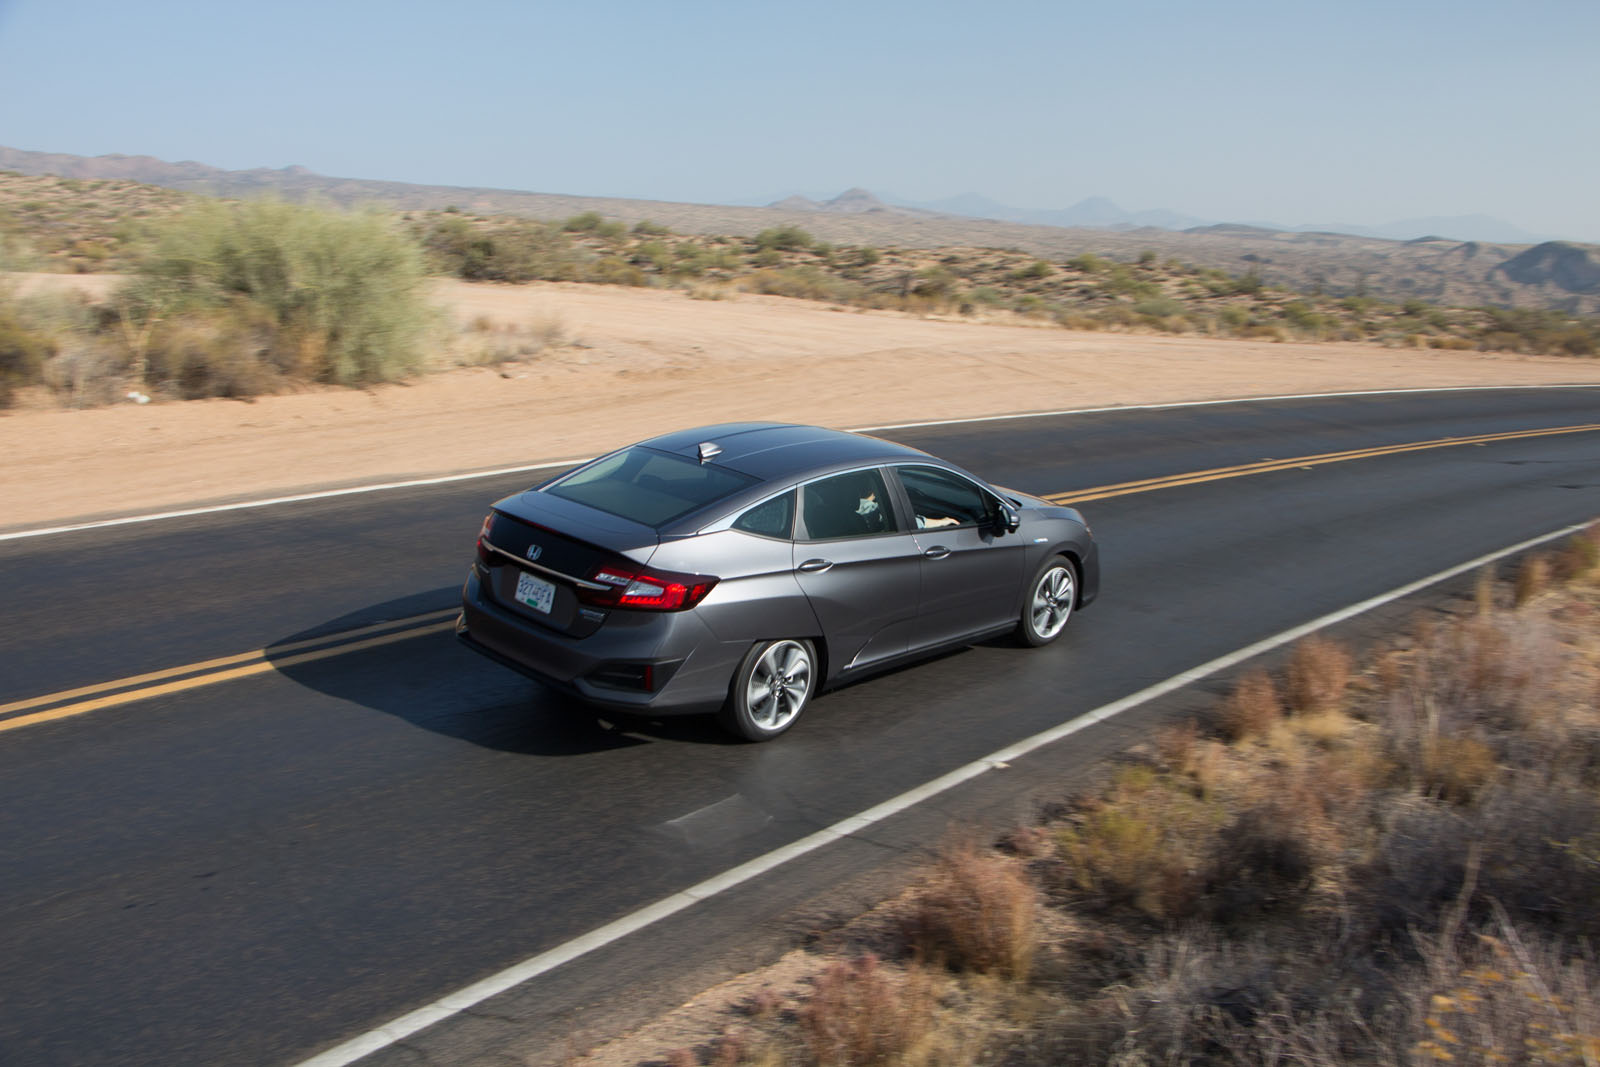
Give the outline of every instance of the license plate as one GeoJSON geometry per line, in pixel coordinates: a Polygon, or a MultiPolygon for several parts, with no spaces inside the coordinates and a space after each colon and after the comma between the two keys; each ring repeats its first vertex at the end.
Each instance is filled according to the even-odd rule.
{"type": "Polygon", "coordinates": [[[525,572],[520,572],[514,596],[517,602],[540,613],[547,614],[551,612],[556,588],[554,584],[525,572]]]}

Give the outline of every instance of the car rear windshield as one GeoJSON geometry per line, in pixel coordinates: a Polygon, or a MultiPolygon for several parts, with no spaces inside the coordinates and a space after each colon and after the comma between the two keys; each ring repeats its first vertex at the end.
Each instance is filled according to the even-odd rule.
{"type": "Polygon", "coordinates": [[[728,497],[758,480],[724,468],[641,447],[633,447],[603,458],[550,484],[543,491],[642,524],[657,528],[693,511],[728,497]]]}

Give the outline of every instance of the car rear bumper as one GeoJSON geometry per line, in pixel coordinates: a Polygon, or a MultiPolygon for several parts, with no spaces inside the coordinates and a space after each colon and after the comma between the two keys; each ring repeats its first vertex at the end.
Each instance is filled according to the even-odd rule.
{"type": "Polygon", "coordinates": [[[548,686],[596,706],[663,714],[714,711],[726,698],[732,675],[748,646],[719,643],[700,620],[688,612],[627,613],[627,626],[607,625],[586,638],[571,637],[525,619],[488,596],[475,568],[463,587],[463,609],[456,626],[457,637],[469,648],[548,686]]]}

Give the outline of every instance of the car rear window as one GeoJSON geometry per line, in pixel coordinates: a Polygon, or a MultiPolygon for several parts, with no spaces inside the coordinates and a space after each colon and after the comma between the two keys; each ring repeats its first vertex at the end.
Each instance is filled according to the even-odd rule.
{"type": "Polygon", "coordinates": [[[724,468],[641,447],[631,447],[570,473],[545,487],[543,491],[650,527],[659,527],[693,511],[727,497],[756,482],[754,478],[724,468]]]}

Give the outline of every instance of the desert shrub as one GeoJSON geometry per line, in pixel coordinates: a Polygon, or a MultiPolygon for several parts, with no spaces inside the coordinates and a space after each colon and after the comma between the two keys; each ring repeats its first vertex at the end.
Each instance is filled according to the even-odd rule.
{"type": "Polygon", "coordinates": [[[604,221],[603,217],[596,211],[588,211],[567,218],[561,225],[563,231],[577,233],[593,233],[601,226],[604,221]]]}
{"type": "Polygon", "coordinates": [[[646,219],[636,223],[632,229],[633,234],[644,236],[662,236],[669,235],[673,232],[670,227],[646,219]]]}
{"type": "Polygon", "coordinates": [[[834,961],[816,980],[815,990],[799,1014],[801,1034],[809,1052],[821,1067],[867,1067],[892,1063],[915,1046],[932,1025],[933,1001],[927,982],[916,972],[901,977],[886,969],[870,954],[852,960],[834,961]]]}
{"type": "Polygon", "coordinates": [[[531,221],[519,221],[497,226],[476,226],[464,218],[453,216],[439,219],[421,232],[421,239],[432,269],[474,281],[523,282],[533,280],[576,280],[583,276],[583,258],[562,231],[555,227],[531,221]]]}
{"type": "Polygon", "coordinates": [[[758,250],[773,250],[781,252],[796,251],[810,247],[813,243],[813,238],[808,232],[797,226],[788,225],[759,231],[755,239],[755,245],[758,250]]]}
{"type": "Polygon", "coordinates": [[[960,969],[996,974],[1016,980],[1027,979],[1037,946],[1037,893],[1018,864],[995,852],[978,848],[969,841],[947,847],[918,898],[909,923],[912,940],[924,957],[960,969]]]}
{"type": "Polygon", "coordinates": [[[1304,300],[1293,300],[1285,304],[1281,312],[1284,319],[1296,329],[1311,333],[1320,333],[1327,325],[1327,318],[1316,311],[1304,300]]]}
{"type": "Polygon", "coordinates": [[[1286,695],[1289,706],[1293,711],[1308,713],[1336,710],[1341,704],[1351,676],[1351,659],[1348,653],[1336,643],[1318,634],[1298,642],[1292,653],[1286,671],[1286,695]]]}
{"type": "Polygon", "coordinates": [[[1203,885],[1200,866],[1224,814],[1220,805],[1197,796],[1171,779],[1158,776],[1146,768],[1135,767],[1123,772],[1111,794],[1090,806],[1075,824],[1061,831],[1057,843],[1071,887],[1087,905],[1105,908],[1126,905],[1155,918],[1173,919],[1194,913],[1203,885]]]}
{"type": "Polygon", "coordinates": [[[753,292],[804,299],[836,301],[842,303],[858,302],[864,294],[862,286],[854,282],[832,276],[811,265],[781,270],[758,270],[744,280],[745,287],[753,292]]]}
{"type": "Polygon", "coordinates": [[[233,204],[202,201],[167,225],[133,281],[119,295],[114,305],[124,324],[171,327],[186,315],[214,322],[220,317],[236,320],[235,334],[255,334],[258,358],[275,371],[298,378],[344,384],[390,380],[411,372],[421,364],[425,334],[434,317],[425,300],[423,259],[419,246],[399,231],[390,219],[375,213],[348,213],[267,200],[233,204]]]}
{"type": "Polygon", "coordinates": [[[1600,563],[1600,522],[1578,533],[1568,540],[1554,556],[1552,567],[1552,577],[1558,582],[1565,583],[1587,575],[1600,563]]]}
{"type": "Polygon", "coordinates": [[[46,360],[55,354],[56,345],[49,337],[30,328],[9,308],[0,306],[0,408],[8,407],[13,402],[15,389],[37,383],[46,360]]]}
{"type": "Polygon", "coordinates": [[[1241,305],[1235,304],[1229,304],[1221,308],[1218,312],[1219,318],[1224,325],[1230,329],[1238,330],[1249,324],[1251,317],[1249,309],[1241,305]]]}
{"type": "Polygon", "coordinates": [[[1164,318],[1182,315],[1185,310],[1185,305],[1180,301],[1170,297],[1156,296],[1137,301],[1133,306],[1133,311],[1137,314],[1157,318],[1164,318]]]}
{"type": "Polygon", "coordinates": [[[1600,320],[1576,317],[1550,310],[1527,308],[1486,308],[1481,310],[1485,320],[1479,328],[1479,345],[1485,349],[1581,356],[1590,356],[1600,349],[1600,320]]]}
{"type": "Polygon", "coordinates": [[[1303,904],[1316,867],[1314,853],[1305,835],[1300,832],[1301,816],[1274,801],[1245,810],[1217,836],[1215,849],[1204,876],[1208,907],[1214,919],[1227,924],[1255,921],[1264,916],[1297,912],[1303,904]]]}
{"type": "Polygon", "coordinates": [[[870,246],[863,246],[857,250],[852,258],[853,265],[863,268],[873,266],[881,262],[881,254],[877,249],[870,246]]]}
{"type": "Polygon", "coordinates": [[[1075,270],[1088,274],[1094,274],[1111,267],[1111,262],[1093,253],[1084,253],[1067,261],[1066,265],[1075,270]]]}
{"type": "Polygon", "coordinates": [[[649,278],[640,267],[618,256],[603,256],[589,268],[586,280],[598,283],[629,286],[645,286],[649,284],[649,278]]]}
{"type": "Polygon", "coordinates": [[[943,266],[928,268],[917,272],[911,291],[914,295],[938,302],[952,299],[960,284],[959,277],[943,266]]]}
{"type": "Polygon", "coordinates": [[[674,258],[672,252],[662,241],[646,241],[635,247],[628,258],[631,263],[659,271],[665,271],[673,264],[674,258]]]}
{"type": "Polygon", "coordinates": [[[1251,671],[1240,678],[1223,705],[1218,724],[1224,736],[1235,741],[1263,735],[1283,717],[1283,705],[1278,690],[1271,677],[1264,671],[1258,669],[1251,671]]]}
{"type": "Polygon", "coordinates": [[[1101,290],[1112,295],[1128,296],[1138,299],[1160,297],[1160,287],[1153,282],[1137,277],[1127,265],[1117,264],[1112,266],[1100,283],[1101,290]]]}
{"type": "Polygon", "coordinates": [[[1524,559],[1518,568],[1513,587],[1513,607],[1521,608],[1545,590],[1550,583],[1552,572],[1551,562],[1548,557],[1542,554],[1535,554],[1524,559]]]}
{"type": "MultiPolygon", "coordinates": [[[[195,311],[158,324],[149,351],[148,378],[165,383],[183,398],[245,397],[275,390],[286,376],[286,368],[268,356],[278,340],[271,317],[263,306],[238,300],[232,306],[210,311],[195,311]]],[[[297,365],[303,357],[294,352],[285,354],[297,365]]]]}
{"type": "Polygon", "coordinates": [[[1022,282],[1035,281],[1048,277],[1054,272],[1054,268],[1045,260],[1035,260],[1030,264],[1011,273],[1010,280],[1014,282],[1022,282]]]}
{"type": "Polygon", "coordinates": [[[1137,324],[1141,321],[1139,316],[1130,305],[1118,303],[1097,310],[1093,313],[1095,318],[1104,326],[1116,326],[1125,327],[1137,324]]]}

